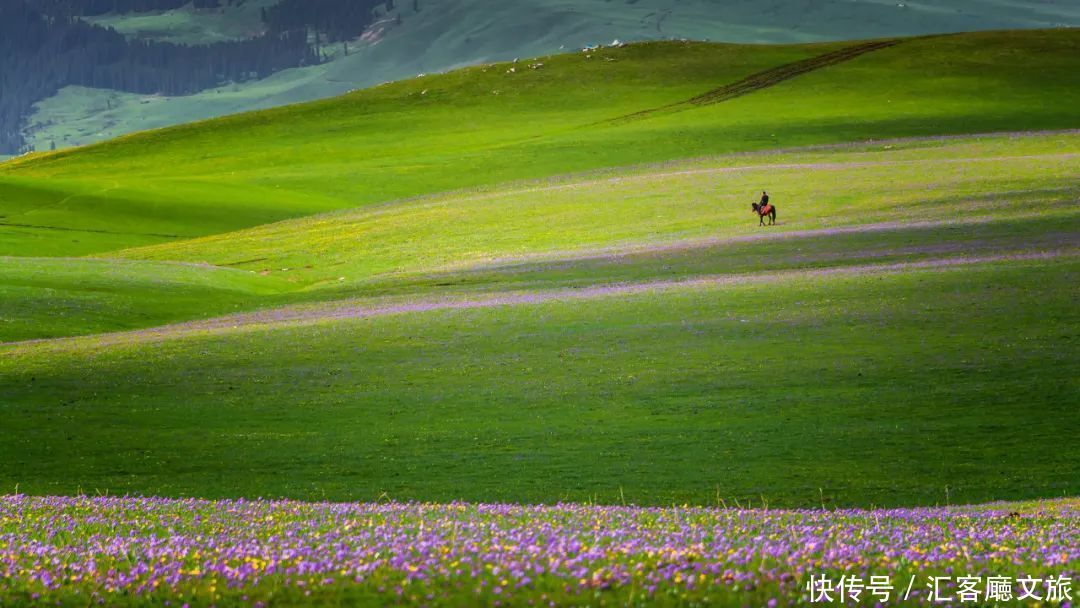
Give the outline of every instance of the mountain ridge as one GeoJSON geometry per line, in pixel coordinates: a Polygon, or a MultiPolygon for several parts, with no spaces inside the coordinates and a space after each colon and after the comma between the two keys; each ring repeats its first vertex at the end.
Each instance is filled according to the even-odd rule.
{"type": "MultiPolygon", "coordinates": [[[[340,45],[321,47],[328,60],[324,65],[284,70],[265,79],[223,84],[189,96],[175,97],[122,93],[100,89],[68,88],[37,104],[24,126],[25,136],[37,150],[86,144],[130,132],[240,112],[327,97],[421,73],[439,72],[462,66],[551,53],[619,39],[630,41],[672,38],[756,43],[807,42],[849,38],[857,30],[861,39],[969,30],[1080,25],[1080,7],[1046,2],[965,0],[948,12],[927,3],[870,3],[839,0],[822,3],[788,0],[763,8],[753,3],[736,3],[722,8],[710,1],[641,0],[632,4],[595,0],[541,0],[530,3],[498,3],[482,0],[449,3],[442,0],[424,0],[418,3],[400,2],[384,14],[367,39],[347,42],[348,56],[340,45]]],[[[183,28],[187,22],[165,19],[159,27],[183,28]]],[[[106,23],[121,28],[128,20],[117,14],[106,23]]]]}

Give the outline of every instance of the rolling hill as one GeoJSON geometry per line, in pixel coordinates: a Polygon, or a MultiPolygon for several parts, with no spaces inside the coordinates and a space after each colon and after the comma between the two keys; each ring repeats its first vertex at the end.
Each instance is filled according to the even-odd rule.
{"type": "Polygon", "coordinates": [[[602,168],[715,154],[874,139],[1016,130],[1070,129],[1078,126],[1073,108],[1080,103],[1076,61],[1080,40],[1076,29],[1014,33],[988,33],[912,39],[869,51],[860,42],[767,47],[675,42],[660,42],[477,67],[390,84],[332,99],[138,134],[99,145],[37,156],[0,165],[0,254],[81,255],[221,233],[316,212],[358,207],[451,190],[602,168]],[[723,100],[709,95],[734,91],[744,94],[723,100]]]}
{"type": "MultiPolygon", "coordinates": [[[[26,139],[38,150],[91,143],[135,131],[336,95],[384,82],[481,63],[541,55],[619,39],[625,41],[669,39],[720,40],[737,43],[807,43],[863,37],[890,37],[994,29],[1080,26],[1080,10],[1071,2],[963,0],[949,3],[948,9],[931,2],[891,2],[783,0],[765,6],[756,2],[719,3],[706,0],[636,0],[632,2],[600,0],[552,0],[516,2],[422,0],[417,2],[399,2],[380,16],[363,37],[347,45],[322,48],[327,64],[286,70],[264,79],[222,85],[192,95],[168,96],[134,94],[109,89],[71,86],[37,104],[35,112],[27,118],[26,139]]],[[[261,31],[259,10],[276,3],[272,0],[251,0],[212,10],[184,8],[160,12],[109,14],[89,19],[135,38],[185,44],[200,44],[243,39],[261,31]]]]}
{"type": "Polygon", "coordinates": [[[483,66],[398,82],[332,99],[137,134],[83,148],[36,155],[0,165],[0,381],[5,432],[0,438],[0,485],[39,495],[91,491],[174,496],[332,499],[562,501],[713,504],[723,497],[764,499],[777,506],[926,504],[1077,495],[1079,453],[1070,443],[1031,439],[1076,435],[1080,141],[1077,30],[1044,30],[767,47],[660,41],[483,66]],[[779,207],[779,225],[760,229],[747,206],[765,188],[779,207]]]}

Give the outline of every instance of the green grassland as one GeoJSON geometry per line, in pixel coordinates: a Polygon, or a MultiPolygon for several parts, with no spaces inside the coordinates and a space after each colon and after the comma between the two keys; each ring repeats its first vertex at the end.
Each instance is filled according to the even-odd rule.
{"type": "MultiPolygon", "coordinates": [[[[918,140],[820,150],[730,156],[481,189],[315,215],[217,235],[107,253],[108,258],[126,257],[119,273],[110,261],[58,259],[8,256],[0,270],[0,339],[12,340],[92,333],[108,329],[128,329],[286,304],[391,294],[404,295],[586,285],[600,282],[647,281],[701,275],[808,268],[967,254],[983,256],[1076,246],[1080,134],[1047,134],[1022,136],[988,136],[941,141],[918,140]],[[768,242],[739,240],[763,236],[747,208],[763,182],[772,188],[783,213],[768,242]],[[160,289],[163,269],[169,269],[169,290],[160,289]],[[43,288],[51,305],[41,306],[43,288]]],[[[209,215],[201,210],[187,219],[209,223],[209,215]]],[[[123,238],[114,231],[93,237],[123,238]]]]}
{"type": "MultiPolygon", "coordinates": [[[[715,40],[743,43],[803,43],[848,39],[853,36],[880,37],[994,29],[1041,28],[1080,25],[1080,8],[1073,3],[1026,0],[952,0],[947,8],[931,2],[868,2],[857,0],[784,0],[766,5],[748,0],[720,3],[709,0],[533,0],[529,2],[501,2],[493,0],[420,0],[417,12],[412,2],[399,2],[360,39],[350,42],[348,55],[338,46],[324,48],[329,63],[285,71],[263,80],[231,84],[192,95],[166,98],[71,86],[39,104],[27,124],[26,137],[38,150],[86,144],[137,131],[342,94],[353,89],[473,64],[543,55],[619,39],[625,41],[668,39],[715,40]]],[[[250,0],[218,10],[198,11],[187,8],[159,13],[109,14],[93,20],[132,36],[177,42],[202,43],[246,37],[259,30],[259,9],[274,0],[250,0]]]]}
{"type": "Polygon", "coordinates": [[[754,233],[758,224],[747,211],[766,183],[784,209],[783,221],[776,233],[895,221],[906,222],[1015,218],[1040,214],[1049,221],[1076,214],[1077,176],[1080,172],[1080,135],[968,139],[927,148],[920,143],[879,146],[872,150],[816,152],[732,157],[579,181],[525,185],[504,190],[424,198],[271,224],[237,232],[118,252],[121,257],[198,262],[261,271],[313,288],[348,288],[352,282],[386,274],[411,274],[520,256],[575,255],[575,251],[657,246],[676,241],[732,237],[754,233]]]}
{"type": "Polygon", "coordinates": [[[6,341],[102,332],[150,326],[173,320],[218,315],[258,306],[262,297],[268,297],[283,291],[287,285],[275,279],[225,268],[173,263],[127,263],[116,260],[8,257],[0,260],[0,338],[6,341]]]}
{"type": "Polygon", "coordinates": [[[777,506],[926,504],[1078,495],[1080,449],[1066,438],[1077,435],[1080,220],[1077,31],[1036,31],[911,39],[785,79],[777,69],[853,46],[847,43],[766,47],[661,42],[476,68],[387,85],[330,100],[134,135],[87,148],[29,157],[0,166],[0,486],[37,494],[106,493],[359,500],[579,501],[706,504],[751,498],[777,506]],[[759,229],[748,205],[766,187],[779,207],[778,225],[759,229]],[[713,104],[686,101],[757,74],[746,94],[713,104]]]}
{"type": "MultiPolygon", "coordinates": [[[[309,269],[264,273],[164,262],[9,258],[8,273],[22,266],[27,295],[55,286],[45,297],[73,322],[57,327],[53,311],[26,304],[22,329],[60,335],[122,328],[307,301],[279,323],[274,315],[211,327],[9,345],[0,352],[9,433],[0,481],[34,493],[130,492],[160,495],[257,496],[346,499],[511,500],[622,500],[653,504],[760,498],[776,505],[844,504],[924,504],[965,501],[1075,494],[1077,453],[1068,443],[1030,442],[1030,436],[1075,432],[1078,222],[1075,183],[1037,182],[1042,168],[1076,171],[1075,134],[897,144],[889,151],[833,150],[770,155],[754,161],[817,160],[800,175],[818,181],[823,160],[831,157],[853,194],[782,205],[781,224],[763,235],[739,201],[702,204],[719,215],[708,228],[688,232],[658,221],[659,234],[640,234],[641,217],[626,210],[609,216],[608,244],[544,231],[557,216],[565,227],[589,222],[589,197],[620,201],[628,192],[655,193],[695,192],[680,171],[703,170],[707,162],[560,183],[557,195],[531,199],[521,186],[474,196],[501,210],[502,227],[562,242],[494,250],[475,255],[454,243],[474,229],[499,247],[477,202],[457,194],[425,201],[436,209],[470,208],[476,220],[442,234],[417,222],[412,203],[363,208],[352,214],[404,215],[392,232],[369,236],[386,250],[355,249],[348,263],[367,280],[327,285],[310,279],[347,252],[321,247],[318,227],[337,214],[234,233],[221,250],[217,237],[124,253],[132,258],[224,255],[285,237],[310,242],[309,269]],[[578,299],[571,293],[533,303],[461,309],[447,307],[354,319],[340,309],[467,301],[611,284],[624,286],[714,277],[746,281],[657,286],[655,290],[578,299]],[[917,161],[887,184],[868,156],[917,161]],[[379,256],[396,251],[410,271],[378,273],[379,256]],[[459,264],[421,255],[430,248],[456,253],[459,264]],[[928,183],[954,197],[924,199],[928,183]],[[540,199],[557,215],[529,215],[540,199]],[[1010,143],[1020,155],[991,162],[1010,143]],[[949,268],[949,260],[989,260],[949,268]],[[891,268],[897,263],[925,263],[925,267],[891,268]]],[[[355,218],[334,225],[334,236],[363,234],[355,218]]],[[[457,224],[435,214],[431,227],[457,224]]]]}
{"type": "Polygon", "coordinates": [[[0,483],[32,493],[102,492],[213,496],[291,496],[309,499],[375,499],[384,492],[399,500],[618,501],[620,486],[628,500],[644,504],[701,503],[762,496],[775,505],[820,505],[819,488],[837,504],[927,504],[962,501],[1077,494],[1075,431],[1077,262],[1069,261],[1018,262],[974,268],[787,280],[779,284],[677,289],[628,297],[394,315],[265,329],[208,332],[158,341],[100,345],[94,337],[53,345],[6,348],[2,360],[5,429],[0,483]]]}
{"type": "MultiPolygon", "coordinates": [[[[1076,128],[1080,91],[1077,81],[1080,33],[1063,30],[980,34],[911,40],[799,76],[721,103],[682,106],[629,119],[619,118],[681,102],[752,75],[844,47],[846,43],[768,48],[690,43],[655,43],[542,59],[540,69],[529,69],[528,63],[484,66],[387,85],[329,100],[135,135],[77,151],[50,154],[0,165],[0,210],[8,224],[72,228],[91,222],[133,223],[124,200],[149,198],[158,203],[137,213],[153,214],[152,235],[199,236],[191,211],[224,217],[201,234],[212,234],[336,207],[343,209],[455,189],[617,166],[723,153],[879,138],[995,131],[1076,128]],[[28,187],[20,177],[52,190],[66,220],[50,218],[56,204],[34,218],[7,213],[7,187],[28,187]],[[102,205],[71,204],[70,195],[90,192],[102,205]],[[107,206],[118,198],[114,214],[107,206]]],[[[29,228],[0,227],[0,254],[33,254],[20,244],[29,228]]],[[[97,248],[81,242],[54,248],[49,254],[86,254],[119,248],[113,239],[97,248]]],[[[147,244],[147,234],[132,234],[132,246],[147,244]]]]}
{"type": "MultiPolygon", "coordinates": [[[[163,219],[152,233],[199,236],[186,231],[194,215],[188,205],[204,205],[237,222],[231,229],[273,221],[287,215],[307,215],[313,197],[327,208],[349,208],[368,203],[490,182],[479,173],[463,174],[467,166],[448,166],[430,172],[432,162],[443,163],[447,157],[460,156],[459,163],[473,165],[477,154],[490,160],[501,155],[501,149],[549,130],[557,132],[573,128],[578,120],[587,125],[656,104],[674,102],[776,65],[813,56],[817,48],[779,48],[773,53],[756,53],[753,48],[667,45],[656,48],[619,49],[623,64],[571,55],[554,59],[552,68],[507,74],[508,65],[479,68],[429,79],[443,84],[446,92],[423,95],[426,79],[393,84],[338,99],[136,135],[83,150],[5,164],[0,169],[0,195],[15,177],[36,180],[54,190],[54,200],[63,201],[69,194],[56,188],[67,177],[78,179],[78,194],[93,188],[105,201],[124,196],[112,188],[115,180],[91,183],[122,170],[122,186],[158,188],[141,196],[158,202],[152,211],[163,219]],[[236,211],[236,188],[241,196],[269,191],[282,202],[259,204],[263,217],[236,211]],[[579,78],[602,85],[595,89],[580,85],[579,78]],[[168,226],[168,215],[175,216],[180,226],[168,226]],[[493,113],[501,118],[482,122],[481,117],[493,113]],[[529,86],[514,92],[515,83],[529,86]]],[[[539,150],[535,162],[492,180],[542,176],[578,169],[539,150]]],[[[95,209],[90,217],[80,217],[83,205],[69,205],[67,227],[114,219],[103,209],[95,209]]],[[[5,222],[47,227],[51,223],[12,215],[5,222]]],[[[111,241],[102,250],[118,248],[111,241]]],[[[602,165],[619,164],[615,157],[602,165]]],[[[51,202],[38,208],[56,209],[51,202]]],[[[89,253],[83,245],[76,253],[89,253]]]]}

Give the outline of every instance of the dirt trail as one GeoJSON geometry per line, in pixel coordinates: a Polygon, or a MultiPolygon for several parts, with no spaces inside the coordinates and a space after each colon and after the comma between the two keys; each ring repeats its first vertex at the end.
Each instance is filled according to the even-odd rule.
{"type": "Polygon", "coordinates": [[[893,273],[914,270],[942,270],[971,265],[1006,261],[1043,260],[1080,255],[1080,248],[978,256],[957,256],[908,262],[855,265],[840,267],[729,275],[707,275],[678,280],[664,280],[636,283],[603,284],[577,288],[563,288],[545,291],[500,293],[470,297],[461,296],[409,301],[397,300],[383,303],[366,300],[350,300],[312,305],[298,305],[129,331],[94,335],[0,343],[3,347],[12,347],[0,356],[10,356],[42,346],[59,348],[89,342],[98,347],[126,344],[157,342],[197,335],[220,334],[238,330],[256,330],[303,326],[329,321],[432,311],[474,309],[521,305],[533,305],[546,302],[586,300],[606,297],[635,295],[679,289],[774,283],[783,281],[838,276],[852,276],[893,273]]]}
{"type": "MultiPolygon", "coordinates": [[[[962,133],[946,135],[896,137],[723,153],[575,172],[541,178],[516,180],[489,185],[461,188],[383,201],[362,208],[371,215],[392,212],[406,204],[428,205],[443,204],[447,201],[478,200],[532,193],[538,193],[586,187],[607,183],[698,174],[738,172],[789,168],[822,170],[856,166],[891,166],[906,164],[937,162],[960,163],[985,160],[998,161],[1051,158],[1072,158],[1080,155],[1076,153],[1053,153],[1049,154],[908,159],[885,161],[863,161],[803,163],[768,163],[713,166],[687,169],[676,169],[688,165],[747,159],[751,160],[788,155],[833,152],[879,153],[897,147],[896,152],[903,152],[907,145],[928,142],[951,144],[983,139],[1008,138],[1012,139],[1080,135],[1080,129],[1044,130],[962,133]]],[[[322,217],[338,216],[354,213],[356,208],[326,212],[322,217]]]]}
{"type": "Polygon", "coordinates": [[[614,119],[610,122],[624,122],[644,118],[663,111],[676,111],[693,107],[715,104],[746,95],[771,87],[801,75],[817,70],[849,61],[865,54],[899,44],[901,40],[883,40],[857,44],[807,59],[786,64],[756,73],[736,82],[715,89],[683,101],[637,112],[614,119]]]}
{"type": "Polygon", "coordinates": [[[929,164],[957,164],[1065,159],[1080,158],[1080,153],[1063,152],[1059,153],[939,158],[926,158],[837,162],[804,162],[774,163],[692,168],[667,171],[634,173],[565,183],[543,184],[490,192],[461,192],[397,201],[391,204],[361,209],[369,216],[397,212],[403,203],[415,203],[419,209],[460,203],[464,201],[475,202],[531,194],[589,189],[598,186],[704,175],[715,175],[750,172],[765,172],[789,170],[808,171],[837,171],[883,167],[894,167],[929,164]]]}
{"type": "MultiPolygon", "coordinates": [[[[493,258],[478,263],[456,264],[438,268],[430,272],[463,271],[482,271],[507,268],[525,264],[549,262],[581,262],[599,260],[613,260],[635,256],[674,253],[714,247],[766,241],[811,238],[884,232],[899,230],[917,230],[985,224],[1002,220],[994,217],[977,217],[944,220],[908,221],[893,221],[808,229],[786,230],[762,229],[750,234],[693,238],[674,241],[644,244],[617,245],[587,249],[567,249],[493,258]]],[[[1025,219],[1039,216],[1022,214],[1009,219],[1025,219]]]]}

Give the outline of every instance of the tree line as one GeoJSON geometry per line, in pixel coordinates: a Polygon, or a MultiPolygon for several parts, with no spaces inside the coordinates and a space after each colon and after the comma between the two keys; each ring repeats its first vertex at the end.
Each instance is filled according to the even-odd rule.
{"type": "Polygon", "coordinates": [[[388,10],[393,8],[393,0],[283,0],[263,12],[263,19],[271,32],[286,32],[300,27],[307,28],[324,36],[326,42],[337,42],[346,41],[357,37],[374,21],[374,9],[379,6],[385,6],[388,10]]]}
{"type": "MultiPolygon", "coordinates": [[[[320,63],[319,43],[353,39],[375,20],[375,7],[389,4],[384,0],[285,0],[265,11],[266,33],[250,40],[194,45],[131,39],[111,29],[88,23],[79,17],[114,12],[137,12],[166,10],[187,4],[191,0],[1,0],[0,5],[0,153],[16,154],[29,151],[21,130],[35,103],[56,94],[63,86],[78,85],[144,94],[187,95],[227,83],[262,78],[282,69],[320,63]]],[[[200,8],[219,7],[219,0],[195,0],[200,8]]]]}
{"type": "MultiPolygon", "coordinates": [[[[34,5],[51,15],[82,16],[98,16],[110,13],[132,13],[171,10],[190,4],[199,9],[220,7],[222,0],[38,0],[34,5]]],[[[231,5],[245,0],[228,0],[231,5]]]]}

